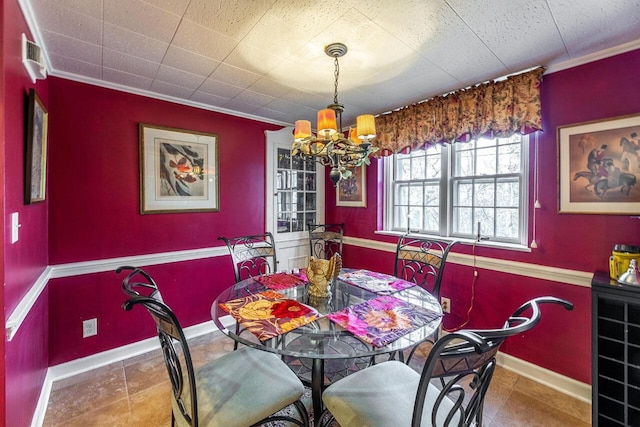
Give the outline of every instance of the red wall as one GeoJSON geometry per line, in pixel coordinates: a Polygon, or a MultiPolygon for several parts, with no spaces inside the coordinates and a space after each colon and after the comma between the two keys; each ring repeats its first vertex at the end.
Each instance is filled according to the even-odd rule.
{"type": "MultiPolygon", "coordinates": [[[[556,127],[563,125],[640,112],[640,50],[544,76],[541,92],[544,131],[539,137],[539,152],[540,200],[542,207],[537,213],[537,247],[531,253],[478,247],[475,255],[588,272],[608,269],[608,258],[615,243],[640,244],[640,219],[622,215],[580,215],[558,214],[556,127]]],[[[473,306],[467,327],[498,327],[523,302],[536,296],[553,295],[573,301],[575,308],[573,312],[566,312],[558,307],[545,307],[541,324],[524,336],[512,338],[505,343],[502,350],[517,357],[590,384],[591,372],[591,296],[589,288],[489,271],[481,271],[474,285],[472,270],[468,267],[452,265],[445,273],[441,294],[452,298],[452,313],[444,319],[444,328],[455,328],[466,321],[468,308],[473,306]]],[[[335,194],[328,193],[326,222],[346,222],[345,235],[390,242],[398,239],[374,234],[374,230],[382,228],[382,192],[374,177],[382,174],[382,161],[375,161],[368,169],[367,208],[335,207],[335,194]]],[[[393,256],[388,253],[347,246],[344,255],[349,267],[384,269],[389,273],[393,271],[393,256]]],[[[458,245],[453,252],[471,254],[471,245],[458,245]]]]}
{"type": "MultiPolygon", "coordinates": [[[[277,130],[277,126],[57,78],[50,78],[50,111],[59,112],[51,131],[50,170],[50,265],[218,246],[218,237],[265,232],[265,130],[277,130]],[[140,215],[139,210],[140,184],[138,123],[145,123],[217,134],[219,139],[220,212],[140,215]]],[[[143,317],[138,323],[139,313],[124,313],[120,307],[125,298],[120,288],[122,277],[109,272],[51,280],[49,284],[50,298],[50,366],[151,337],[154,330],[150,320],[143,317]],[[98,336],[82,339],[82,319],[98,318],[98,336]]],[[[176,312],[184,327],[210,320],[210,304],[221,290],[233,283],[233,271],[227,256],[202,260],[181,262],[146,268],[158,283],[165,299],[176,312]]]]}
{"type": "MultiPolygon", "coordinates": [[[[29,88],[34,87],[45,105],[48,106],[48,86],[46,81],[40,81],[34,86],[21,63],[21,34],[29,32],[18,5],[18,1],[2,1],[0,20],[2,24],[0,30],[2,47],[0,52],[3,77],[1,85],[2,96],[1,109],[2,159],[3,171],[2,180],[3,206],[2,210],[4,226],[1,235],[3,239],[3,290],[1,299],[5,321],[9,317],[22,298],[29,290],[48,264],[48,221],[47,214],[49,193],[45,202],[25,206],[23,202],[23,171],[25,131],[25,107],[29,88]],[[10,216],[11,212],[18,212],[21,225],[19,241],[11,245],[10,216]]],[[[5,377],[2,383],[0,402],[3,414],[0,422],[10,426],[29,426],[48,366],[47,343],[47,295],[46,290],[29,313],[12,340],[3,342],[0,360],[0,369],[5,377]]]]}
{"type": "Polygon", "coordinates": [[[50,78],[51,111],[58,114],[51,131],[50,170],[52,178],[50,184],[50,264],[56,264],[159,252],[218,246],[217,236],[264,232],[265,130],[273,130],[281,127],[245,119],[56,78],[50,78]],[[139,210],[140,185],[138,123],[144,123],[217,134],[219,138],[220,212],[140,215],[139,210]]]}

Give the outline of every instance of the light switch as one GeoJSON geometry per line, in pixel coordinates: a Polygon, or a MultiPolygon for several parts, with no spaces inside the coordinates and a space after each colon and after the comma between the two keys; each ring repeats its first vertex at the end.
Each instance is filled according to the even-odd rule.
{"type": "Polygon", "coordinates": [[[15,212],[11,214],[11,243],[13,244],[17,242],[19,237],[19,227],[21,226],[19,223],[19,216],[18,212],[15,212]]]}

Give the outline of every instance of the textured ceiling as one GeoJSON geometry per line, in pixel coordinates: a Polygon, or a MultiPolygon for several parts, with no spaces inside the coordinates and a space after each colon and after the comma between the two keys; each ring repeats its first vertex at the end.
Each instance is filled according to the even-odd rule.
{"type": "Polygon", "coordinates": [[[438,95],[537,66],[562,68],[596,57],[640,47],[640,0],[343,0],[339,1],[269,0],[19,0],[35,38],[45,51],[49,74],[282,124],[289,124],[302,117],[315,123],[315,112],[333,101],[334,60],[324,54],[324,46],[333,42],[344,42],[350,51],[340,60],[339,101],[345,105],[344,125],[354,123],[356,115],[364,113],[378,114],[438,95]]]}

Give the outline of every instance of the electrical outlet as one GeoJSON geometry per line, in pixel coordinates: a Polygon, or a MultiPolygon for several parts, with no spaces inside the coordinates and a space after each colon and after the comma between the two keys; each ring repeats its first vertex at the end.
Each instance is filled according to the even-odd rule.
{"type": "Polygon", "coordinates": [[[83,323],[83,338],[84,338],[97,335],[97,318],[91,318],[93,319],[84,320],[83,323]]]}
{"type": "Polygon", "coordinates": [[[441,297],[441,306],[444,313],[450,313],[451,305],[450,299],[445,297],[441,297]]]}

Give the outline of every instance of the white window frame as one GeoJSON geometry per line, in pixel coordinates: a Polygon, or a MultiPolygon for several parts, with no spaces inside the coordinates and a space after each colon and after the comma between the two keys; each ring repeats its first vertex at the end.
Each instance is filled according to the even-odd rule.
{"type": "MultiPolygon", "coordinates": [[[[520,159],[522,167],[520,173],[473,176],[468,178],[452,177],[452,172],[454,165],[454,147],[447,145],[443,146],[441,173],[439,214],[440,220],[439,232],[427,232],[423,230],[409,230],[405,227],[393,227],[394,201],[394,169],[396,162],[396,155],[384,157],[384,175],[385,179],[384,192],[384,234],[401,234],[409,231],[413,234],[424,235],[446,239],[454,239],[464,242],[481,242],[487,245],[511,248],[524,248],[528,247],[529,171],[529,146],[532,138],[523,134],[520,159]],[[484,232],[485,227],[481,226],[480,240],[478,239],[477,222],[473,224],[471,233],[456,233],[452,231],[453,219],[454,182],[466,179],[494,179],[502,177],[511,177],[519,180],[519,235],[517,239],[502,239],[484,232]],[[443,186],[442,181],[447,182],[443,186]]],[[[496,228],[492,227],[493,234],[496,228]]]]}

